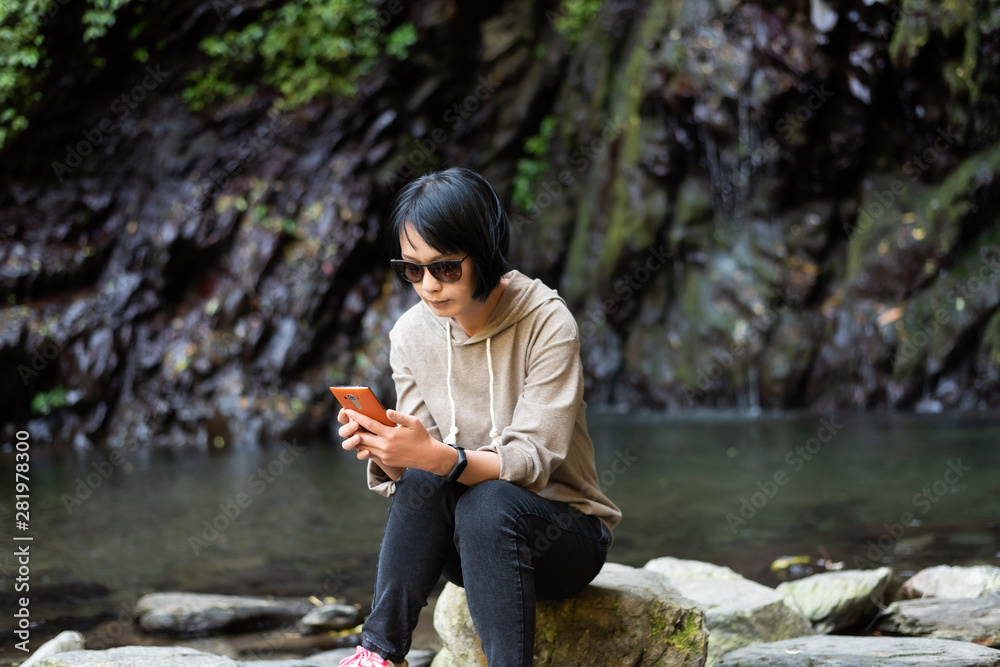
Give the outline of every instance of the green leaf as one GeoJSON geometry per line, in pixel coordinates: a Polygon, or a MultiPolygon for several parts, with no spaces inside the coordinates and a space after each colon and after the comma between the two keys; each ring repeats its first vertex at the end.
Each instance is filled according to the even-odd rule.
{"type": "Polygon", "coordinates": [[[246,95],[251,86],[258,82],[270,87],[280,95],[273,106],[286,110],[322,96],[349,96],[355,94],[358,81],[369,72],[383,56],[405,60],[418,37],[416,30],[410,23],[403,23],[387,35],[383,29],[387,22],[368,0],[293,0],[282,5],[276,10],[262,12],[258,19],[239,30],[204,38],[199,46],[211,62],[196,72],[183,96],[191,108],[197,110],[216,102],[246,95]]]}

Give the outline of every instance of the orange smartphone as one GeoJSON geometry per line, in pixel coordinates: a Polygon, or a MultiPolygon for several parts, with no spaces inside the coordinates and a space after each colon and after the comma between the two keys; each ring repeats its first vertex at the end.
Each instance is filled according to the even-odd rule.
{"type": "Polygon", "coordinates": [[[342,386],[340,387],[330,387],[331,391],[345,409],[352,409],[388,426],[397,425],[389,419],[384,408],[370,388],[365,386],[342,386]]]}

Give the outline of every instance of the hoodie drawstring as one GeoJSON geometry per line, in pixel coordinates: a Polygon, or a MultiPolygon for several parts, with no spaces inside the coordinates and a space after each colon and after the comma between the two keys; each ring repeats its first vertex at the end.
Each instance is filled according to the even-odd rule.
{"type": "Polygon", "coordinates": [[[452,423],[448,434],[444,440],[444,444],[457,445],[457,435],[459,431],[456,422],[456,408],[453,396],[451,380],[452,368],[452,352],[451,325],[450,321],[446,324],[447,358],[447,376],[448,392],[451,410],[452,423]]]}
{"type": "MultiPolygon", "coordinates": [[[[456,421],[456,407],[454,399],[451,380],[452,370],[452,353],[451,324],[449,320],[446,324],[446,337],[448,350],[447,363],[447,376],[448,392],[451,410],[452,422],[448,434],[444,440],[445,444],[453,445],[457,444],[457,435],[459,431],[456,421]]],[[[502,443],[496,426],[494,402],[494,374],[492,366],[491,347],[491,336],[486,342],[488,371],[489,375],[489,388],[491,428],[489,434],[491,441],[491,445],[498,446],[502,443]]]]}
{"type": "Polygon", "coordinates": [[[489,433],[491,440],[491,444],[495,446],[500,446],[500,441],[499,434],[496,427],[494,405],[494,375],[492,366],[491,351],[491,342],[492,336],[486,340],[487,357],[489,377],[490,414],[491,424],[491,429],[489,433]]]}

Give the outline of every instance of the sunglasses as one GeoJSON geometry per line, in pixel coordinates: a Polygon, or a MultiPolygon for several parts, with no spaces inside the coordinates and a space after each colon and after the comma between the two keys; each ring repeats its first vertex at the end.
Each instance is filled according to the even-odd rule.
{"type": "Polygon", "coordinates": [[[461,259],[455,260],[444,260],[423,264],[396,259],[390,261],[393,268],[402,279],[411,283],[418,283],[422,281],[424,273],[424,267],[438,281],[442,283],[456,283],[462,278],[462,262],[470,256],[467,255],[461,259]]]}

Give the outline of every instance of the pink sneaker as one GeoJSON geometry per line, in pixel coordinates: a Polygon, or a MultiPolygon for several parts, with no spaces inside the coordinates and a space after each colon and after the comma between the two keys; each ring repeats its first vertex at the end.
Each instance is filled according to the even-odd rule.
{"type": "Polygon", "coordinates": [[[367,650],[361,646],[357,646],[355,655],[344,659],[340,661],[339,667],[407,667],[407,661],[405,660],[401,663],[394,663],[384,659],[380,656],[367,650]]]}

